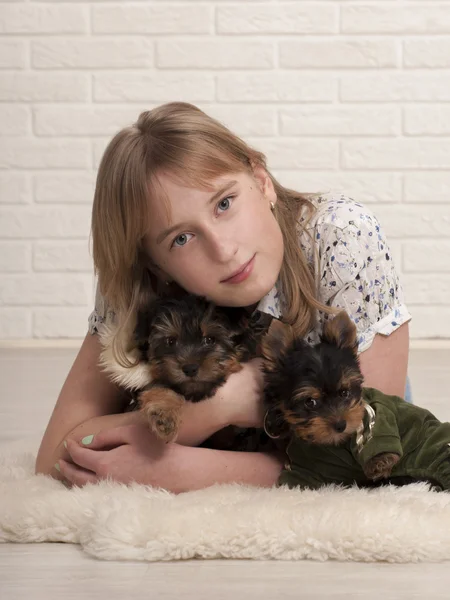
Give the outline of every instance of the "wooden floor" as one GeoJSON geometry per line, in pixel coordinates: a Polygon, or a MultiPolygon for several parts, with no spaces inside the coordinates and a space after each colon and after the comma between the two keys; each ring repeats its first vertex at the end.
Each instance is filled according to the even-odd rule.
{"type": "MultiPolygon", "coordinates": [[[[83,553],[78,546],[62,544],[32,544],[28,545],[0,544],[0,600],[99,599],[103,600],[166,599],[224,600],[296,598],[304,600],[311,598],[325,598],[377,600],[422,599],[450,599],[450,563],[406,565],[302,562],[196,561],[169,563],[109,562],[94,560],[83,553]]],[[[12,350],[0,349],[0,443],[31,438],[43,432],[57,395],[76,352],[70,349],[12,350]]],[[[416,350],[411,352],[410,367],[414,401],[430,410],[443,420],[450,420],[450,350],[416,350]]]]}

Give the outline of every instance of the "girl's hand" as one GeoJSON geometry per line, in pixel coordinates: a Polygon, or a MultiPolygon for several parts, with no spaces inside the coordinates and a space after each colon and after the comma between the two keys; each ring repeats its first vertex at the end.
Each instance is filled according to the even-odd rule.
{"type": "Polygon", "coordinates": [[[256,358],[248,362],[243,364],[243,368],[238,372],[231,375],[222,387],[218,390],[217,395],[221,397],[227,411],[229,424],[244,428],[251,427],[262,428],[264,416],[263,393],[264,381],[262,367],[262,359],[256,358]]]}
{"type": "MultiPolygon", "coordinates": [[[[173,486],[176,479],[173,472],[178,466],[178,458],[177,453],[183,448],[175,444],[166,444],[155,437],[144,424],[132,424],[103,430],[97,433],[89,444],[84,444],[69,438],[67,442],[67,451],[73,463],[59,459],[60,473],[71,486],[81,487],[88,483],[96,483],[102,479],[109,479],[126,484],[133,482],[157,486],[174,491],[173,486]]],[[[89,437],[85,436],[84,440],[89,442],[89,437]]]]}

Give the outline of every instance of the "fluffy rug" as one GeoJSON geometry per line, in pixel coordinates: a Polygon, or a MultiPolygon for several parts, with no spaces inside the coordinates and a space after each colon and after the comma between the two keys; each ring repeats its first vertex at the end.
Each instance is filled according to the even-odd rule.
{"type": "Polygon", "coordinates": [[[223,558],[265,560],[317,560],[410,562],[450,560],[450,494],[429,491],[423,483],[401,488],[391,487],[369,491],[328,487],[318,491],[278,489],[260,489],[237,485],[219,485],[200,491],[176,495],[146,486],[128,486],[107,482],[70,490],[49,477],[33,475],[36,445],[23,443],[0,447],[0,542],[63,542],[80,544],[85,552],[100,559],[115,560],[165,561],[198,558],[206,559],[223,558]]]}

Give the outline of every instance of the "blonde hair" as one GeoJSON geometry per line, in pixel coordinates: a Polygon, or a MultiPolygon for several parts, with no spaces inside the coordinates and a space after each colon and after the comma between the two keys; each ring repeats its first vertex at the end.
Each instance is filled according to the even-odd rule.
{"type": "MultiPolygon", "coordinates": [[[[245,171],[251,174],[256,166],[263,167],[271,178],[277,197],[274,213],[282,232],[284,243],[284,255],[279,280],[284,303],[283,320],[293,325],[295,332],[303,336],[315,326],[317,310],[331,311],[317,300],[317,293],[313,270],[299,246],[299,219],[301,214],[303,227],[315,210],[307,195],[284,188],[267,170],[265,156],[248,145],[223,125],[190,103],[172,102],[141,113],[136,123],[119,131],[106,148],[98,172],[92,214],[93,259],[100,291],[109,307],[114,311],[119,319],[119,331],[128,331],[139,306],[144,306],[152,296],[162,294],[158,280],[152,273],[150,259],[144,250],[144,239],[147,230],[149,194],[157,194],[157,173],[166,170],[194,187],[209,188],[213,179],[228,173],[245,171]]],[[[119,363],[126,365],[126,339],[117,335],[114,352],[119,363]]]]}

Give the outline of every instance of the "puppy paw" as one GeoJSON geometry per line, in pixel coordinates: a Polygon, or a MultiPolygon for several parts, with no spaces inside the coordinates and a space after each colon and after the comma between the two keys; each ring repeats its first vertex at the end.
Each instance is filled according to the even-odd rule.
{"type": "Polygon", "coordinates": [[[179,418],[173,414],[168,414],[157,409],[153,410],[149,406],[146,411],[150,429],[154,432],[157,437],[166,442],[174,441],[178,433],[179,422],[179,418]]]}
{"type": "Polygon", "coordinates": [[[372,458],[364,465],[363,469],[366,476],[370,479],[375,481],[376,480],[388,478],[391,474],[392,468],[400,461],[400,455],[393,453],[381,453],[372,458]]]}
{"type": "Polygon", "coordinates": [[[153,387],[142,392],[139,396],[140,409],[147,419],[151,430],[157,437],[166,442],[173,441],[177,436],[181,418],[181,409],[184,403],[184,399],[171,390],[164,388],[153,387]]]}

